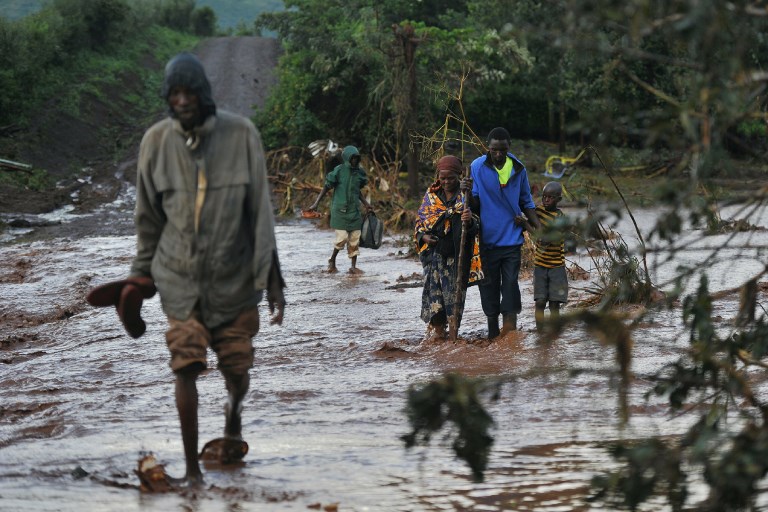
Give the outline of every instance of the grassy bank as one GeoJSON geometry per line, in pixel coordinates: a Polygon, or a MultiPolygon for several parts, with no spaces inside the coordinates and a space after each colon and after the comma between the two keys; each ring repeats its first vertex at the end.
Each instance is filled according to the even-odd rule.
{"type": "Polygon", "coordinates": [[[0,134],[0,157],[29,164],[34,168],[31,173],[0,170],[0,185],[41,192],[52,186],[55,181],[75,176],[85,167],[105,166],[127,158],[130,151],[134,151],[144,129],[165,107],[159,95],[164,63],[175,53],[193,48],[199,39],[167,28],[152,25],[109,52],[83,50],[68,66],[54,67],[36,85],[35,101],[14,124],[0,134]]]}

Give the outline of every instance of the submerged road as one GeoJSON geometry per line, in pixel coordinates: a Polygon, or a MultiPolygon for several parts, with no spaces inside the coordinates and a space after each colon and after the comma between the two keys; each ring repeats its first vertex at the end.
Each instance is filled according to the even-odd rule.
{"type": "MultiPolygon", "coordinates": [[[[164,337],[165,322],[156,297],[145,305],[148,333],[137,341],[124,334],[113,310],[89,308],[82,299],[89,286],[124,276],[136,245],[132,236],[70,238],[2,245],[0,255],[0,510],[34,511],[104,511],[187,510],[306,510],[308,506],[339,504],[339,510],[600,510],[586,503],[591,477],[613,466],[603,446],[607,440],[682,432],[689,418],[669,419],[660,400],[645,402],[642,397],[650,383],[636,378],[630,393],[632,422],[622,430],[618,422],[613,351],[579,328],[552,344],[543,343],[533,331],[532,307],[521,316],[522,330],[490,345],[483,340],[485,325],[476,289],[469,289],[467,311],[458,344],[424,342],[425,327],[419,316],[421,289],[393,286],[418,280],[421,270],[417,261],[403,256],[399,238],[389,238],[379,251],[363,250],[359,260],[362,277],[344,275],[347,262],[340,254],[340,275],[323,273],[334,235],[305,220],[283,220],[276,236],[288,284],[285,326],[264,325],[256,340],[256,362],[244,413],[244,433],[252,448],[242,468],[206,471],[206,488],[197,494],[142,495],[132,472],[142,452],[152,451],[174,476],[183,473],[183,458],[164,337]],[[456,460],[440,435],[429,448],[405,450],[399,437],[409,430],[404,410],[407,388],[448,371],[507,380],[498,401],[486,403],[495,420],[493,452],[484,484],[472,483],[468,467],[456,460]]],[[[655,314],[636,331],[633,370],[640,378],[676,357],[685,343],[678,310],[655,314]]],[[[224,385],[219,373],[212,369],[200,379],[200,443],[220,435],[223,425],[224,385]]],[[[521,281],[524,304],[531,304],[532,284],[527,276],[521,281]]],[[[717,306],[726,324],[737,308],[734,302],[717,306]]],[[[575,257],[589,270],[587,253],[575,257]]],[[[574,282],[574,298],[585,284],[574,282]]]]}

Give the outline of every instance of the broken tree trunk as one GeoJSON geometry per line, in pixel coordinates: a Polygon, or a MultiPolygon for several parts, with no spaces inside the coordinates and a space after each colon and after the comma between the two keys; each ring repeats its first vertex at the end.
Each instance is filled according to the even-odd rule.
{"type": "Polygon", "coordinates": [[[32,171],[32,165],[13,161],[4,159],[0,159],[0,168],[3,168],[13,170],[18,170],[28,172],[32,171]]]}

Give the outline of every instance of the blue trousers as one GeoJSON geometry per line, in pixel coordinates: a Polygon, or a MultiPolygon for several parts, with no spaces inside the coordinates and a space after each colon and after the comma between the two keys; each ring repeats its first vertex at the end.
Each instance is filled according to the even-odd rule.
{"type": "Polygon", "coordinates": [[[522,308],[520,291],[518,279],[521,263],[521,246],[512,246],[481,249],[482,266],[485,278],[479,285],[482,308],[486,316],[497,318],[499,314],[519,314],[522,308]]]}

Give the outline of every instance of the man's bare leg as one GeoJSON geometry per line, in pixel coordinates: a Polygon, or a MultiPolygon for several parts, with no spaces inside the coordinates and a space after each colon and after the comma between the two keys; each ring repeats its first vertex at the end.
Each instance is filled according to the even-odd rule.
{"type": "Polygon", "coordinates": [[[356,267],[357,256],[353,256],[351,259],[351,266],[349,270],[350,275],[351,274],[361,274],[364,272],[356,267]]]}
{"type": "Polygon", "coordinates": [[[226,385],[228,392],[228,402],[225,408],[225,423],[224,436],[229,438],[242,439],[242,423],[241,416],[243,400],[249,387],[250,378],[248,373],[235,375],[233,374],[225,374],[226,385]]]}
{"type": "Polygon", "coordinates": [[[328,265],[327,272],[330,273],[335,273],[338,271],[336,265],[336,258],[339,252],[339,250],[334,248],[333,252],[331,256],[328,261],[328,265]]]}
{"type": "Polygon", "coordinates": [[[179,415],[186,465],[186,473],[184,479],[190,486],[198,486],[204,482],[198,460],[198,395],[196,385],[196,380],[200,372],[196,366],[186,368],[176,373],[176,384],[175,388],[176,402],[179,415]]]}

